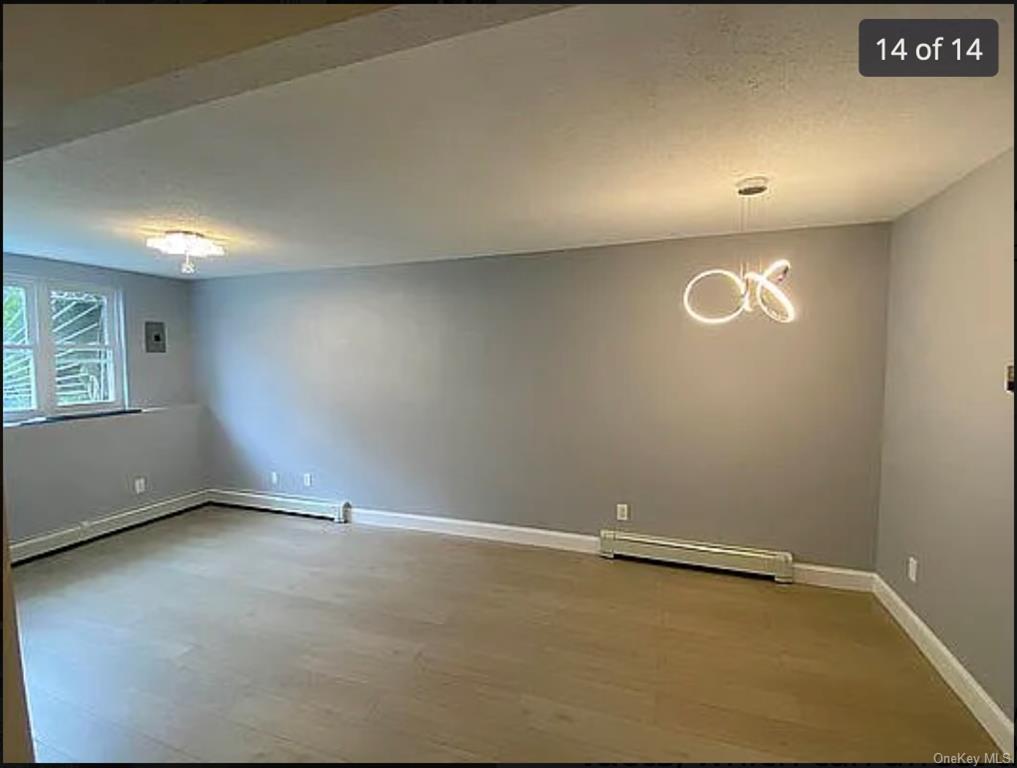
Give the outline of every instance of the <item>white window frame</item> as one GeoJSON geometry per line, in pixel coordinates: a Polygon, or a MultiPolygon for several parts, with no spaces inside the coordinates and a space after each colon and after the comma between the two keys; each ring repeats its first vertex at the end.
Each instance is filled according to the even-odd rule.
{"type": "Polygon", "coordinates": [[[42,355],[36,304],[37,296],[37,287],[33,279],[15,275],[9,276],[4,274],[3,285],[21,288],[25,293],[26,328],[28,336],[28,344],[4,344],[5,351],[9,349],[14,350],[23,349],[32,351],[33,363],[33,378],[32,385],[34,390],[35,408],[15,411],[4,411],[4,421],[32,419],[43,415],[41,394],[39,390],[40,366],[42,355]]]}
{"type": "Polygon", "coordinates": [[[107,412],[124,409],[126,400],[126,373],[122,302],[121,292],[111,286],[4,274],[4,285],[15,285],[26,290],[30,345],[35,351],[35,376],[36,410],[4,411],[4,423],[20,422],[42,417],[53,417],[107,412]],[[109,343],[103,347],[112,350],[111,400],[96,403],[63,405],[57,405],[56,376],[56,351],[66,345],[57,345],[53,338],[50,296],[53,291],[80,292],[103,296],[106,300],[106,333],[109,343]]]}

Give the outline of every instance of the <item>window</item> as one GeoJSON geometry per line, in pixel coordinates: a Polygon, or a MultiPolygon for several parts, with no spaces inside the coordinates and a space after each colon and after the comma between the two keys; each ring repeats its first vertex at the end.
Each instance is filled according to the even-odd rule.
{"type": "Polygon", "coordinates": [[[3,283],[3,339],[4,345],[3,368],[3,412],[34,412],[39,408],[35,382],[36,378],[36,362],[35,330],[29,320],[34,314],[31,302],[34,296],[30,286],[17,282],[3,283]]]}
{"type": "Polygon", "coordinates": [[[15,421],[41,416],[107,410],[124,406],[124,382],[118,294],[112,290],[95,286],[71,285],[4,275],[4,421],[15,421]]]}

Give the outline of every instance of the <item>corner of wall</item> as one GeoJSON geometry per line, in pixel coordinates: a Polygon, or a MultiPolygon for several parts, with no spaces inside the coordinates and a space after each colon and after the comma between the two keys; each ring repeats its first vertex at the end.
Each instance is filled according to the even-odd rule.
{"type": "MultiPolygon", "coordinates": [[[[1006,421],[1005,404],[998,401],[1004,354],[1012,360],[1013,298],[1013,267],[1013,150],[1009,149],[897,218],[890,227],[886,312],[886,339],[875,550],[876,577],[959,659],[1012,720],[1013,714],[1013,646],[984,640],[970,625],[993,617],[1013,630],[1013,461],[997,456],[1006,444],[1013,448],[1012,430],[1007,441],[999,429],[985,435],[985,426],[1006,421]],[[984,287],[956,288],[957,254],[963,254],[973,275],[984,287]],[[960,314],[929,314],[929,304],[948,294],[960,314]],[[908,555],[919,558],[918,584],[912,584],[904,574],[908,555]],[[959,521],[955,512],[963,507],[974,513],[959,521]],[[982,477],[984,483],[964,483],[968,477],[982,477]],[[1009,596],[999,591],[1000,584],[1009,585],[1009,596]]],[[[1010,394],[1008,423],[1014,425],[1010,394]]]]}

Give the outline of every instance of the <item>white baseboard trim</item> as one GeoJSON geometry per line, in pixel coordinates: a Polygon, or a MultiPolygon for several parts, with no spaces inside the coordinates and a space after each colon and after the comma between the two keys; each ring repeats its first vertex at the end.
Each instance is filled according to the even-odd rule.
{"type": "Polygon", "coordinates": [[[318,499],[277,494],[268,494],[252,491],[217,489],[208,489],[208,503],[239,506],[325,518],[335,520],[341,508],[340,503],[318,499]]]}
{"type": "Polygon", "coordinates": [[[871,572],[845,568],[805,563],[795,563],[793,567],[795,583],[835,589],[868,592],[872,592],[874,574],[871,572]]]}
{"type": "Polygon", "coordinates": [[[442,517],[367,509],[353,508],[350,523],[414,530],[502,542],[594,554],[600,550],[598,536],[553,530],[442,517]]]}
{"type": "Polygon", "coordinates": [[[989,734],[1000,749],[1012,757],[1014,753],[1014,724],[934,632],[880,576],[873,575],[873,592],[879,601],[904,630],[945,681],[964,703],[989,734]]]}
{"type": "Polygon", "coordinates": [[[132,509],[119,512],[96,519],[83,521],[63,529],[15,542],[10,545],[10,561],[14,563],[58,549],[83,542],[109,533],[192,508],[201,506],[207,503],[207,491],[202,490],[132,509]]]}

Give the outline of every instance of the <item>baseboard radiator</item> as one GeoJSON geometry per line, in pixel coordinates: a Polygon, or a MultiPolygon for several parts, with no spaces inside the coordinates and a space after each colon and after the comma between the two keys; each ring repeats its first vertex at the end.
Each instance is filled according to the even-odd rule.
{"type": "Polygon", "coordinates": [[[739,547],[675,539],[611,530],[602,530],[600,536],[600,555],[609,558],[619,556],[715,569],[770,576],[780,583],[791,583],[793,579],[793,560],[790,552],[739,547]]]}

